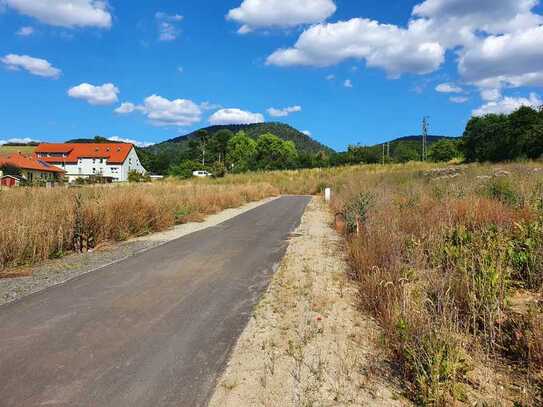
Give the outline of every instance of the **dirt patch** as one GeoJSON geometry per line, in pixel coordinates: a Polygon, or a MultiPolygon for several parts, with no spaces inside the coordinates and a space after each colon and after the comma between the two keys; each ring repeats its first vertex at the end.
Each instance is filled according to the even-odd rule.
{"type": "Polygon", "coordinates": [[[375,323],[356,310],[356,290],[349,281],[340,238],[332,229],[333,219],[320,199],[313,199],[303,217],[301,225],[292,236],[286,255],[266,294],[254,311],[253,317],[240,338],[225,372],[220,380],[210,403],[211,407],[233,406],[372,406],[400,406],[409,404],[400,394],[400,387],[390,378],[383,356],[374,344],[381,333],[375,323]]]}
{"type": "Polygon", "coordinates": [[[58,259],[50,260],[41,265],[10,270],[0,274],[0,305],[14,301],[25,296],[42,290],[55,285],[63,283],[73,278],[104,267],[110,264],[118,262],[136,254],[153,248],[197,231],[216,225],[271,201],[277,198],[269,198],[256,202],[250,203],[238,208],[228,209],[214,215],[208,216],[205,221],[198,223],[194,222],[176,226],[166,231],[152,234],[126,241],[121,243],[105,242],[91,252],[80,254],[71,254],[58,259]]]}

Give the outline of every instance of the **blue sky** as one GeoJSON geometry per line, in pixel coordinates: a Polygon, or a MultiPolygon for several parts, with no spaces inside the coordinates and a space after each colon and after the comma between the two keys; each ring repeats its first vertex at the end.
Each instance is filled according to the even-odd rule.
{"type": "Polygon", "coordinates": [[[249,121],[283,121],[310,133],[316,139],[340,151],[350,144],[371,144],[418,132],[423,115],[431,116],[431,133],[459,136],[472,113],[507,112],[522,104],[541,105],[540,88],[543,84],[543,31],[540,6],[536,0],[439,0],[388,2],[373,0],[271,0],[267,9],[254,0],[145,1],[45,0],[0,0],[0,87],[4,101],[0,105],[0,140],[24,139],[55,141],[99,135],[150,143],[159,142],[214,123],[249,121]],[[279,117],[269,114],[270,107],[283,114],[279,117]],[[73,9],[62,8],[72,2],[73,9]]]}

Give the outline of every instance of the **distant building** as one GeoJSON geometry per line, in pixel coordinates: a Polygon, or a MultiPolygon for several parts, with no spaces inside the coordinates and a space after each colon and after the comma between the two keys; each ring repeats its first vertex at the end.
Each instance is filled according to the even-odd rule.
{"type": "Polygon", "coordinates": [[[43,182],[46,183],[53,183],[61,181],[64,177],[65,171],[58,167],[44,161],[34,155],[30,155],[19,153],[14,153],[10,154],[0,155],[0,177],[12,177],[3,181],[1,185],[8,186],[14,186],[18,185],[20,181],[25,181],[31,183],[43,182]],[[8,166],[19,168],[21,175],[16,177],[12,174],[3,174],[1,168],[1,167],[8,166]]]}
{"type": "Polygon", "coordinates": [[[134,145],[126,143],[68,143],[66,144],[41,144],[36,148],[35,153],[38,158],[48,163],[59,167],[66,171],[66,175],[69,182],[74,182],[77,178],[102,177],[107,178],[115,182],[123,182],[128,181],[129,172],[134,171],[144,175],[147,172],[141,164],[136,152],[134,145]]]}
{"type": "Polygon", "coordinates": [[[0,186],[7,187],[12,187],[19,186],[19,185],[22,180],[22,178],[17,176],[7,175],[3,175],[5,176],[0,176],[0,186]]]}

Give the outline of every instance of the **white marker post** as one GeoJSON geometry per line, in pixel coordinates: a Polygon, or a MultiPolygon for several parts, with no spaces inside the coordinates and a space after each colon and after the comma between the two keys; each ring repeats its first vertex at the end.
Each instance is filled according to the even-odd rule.
{"type": "Polygon", "coordinates": [[[332,193],[331,188],[326,188],[325,191],[325,200],[326,202],[330,202],[331,200],[332,193]]]}

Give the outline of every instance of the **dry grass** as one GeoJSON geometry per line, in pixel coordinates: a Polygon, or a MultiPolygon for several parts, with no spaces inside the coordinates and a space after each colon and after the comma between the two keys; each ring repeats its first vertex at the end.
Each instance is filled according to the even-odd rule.
{"type": "Polygon", "coordinates": [[[38,263],[49,258],[62,256],[65,252],[86,250],[108,241],[121,241],[133,237],[164,230],[176,224],[202,220],[206,215],[278,194],[278,190],[267,183],[229,186],[213,185],[198,185],[169,182],[168,183],[105,187],[87,187],[76,189],[57,188],[53,189],[25,188],[0,191],[0,271],[4,271],[4,276],[13,276],[17,274],[6,272],[7,268],[38,263]]]}
{"type": "Polygon", "coordinates": [[[392,168],[387,172],[368,173],[339,183],[333,206],[336,211],[344,213],[348,232],[348,249],[354,275],[359,284],[361,307],[376,317],[385,331],[385,342],[391,350],[395,362],[407,381],[413,399],[424,405],[449,405],[453,403],[498,400],[500,404],[535,405],[541,401],[542,348],[541,307],[534,301],[528,308],[529,312],[512,312],[511,295],[521,288],[539,297],[543,284],[543,209],[541,197],[542,183],[533,164],[505,165],[506,173],[500,173],[498,168],[487,166],[469,166],[457,170],[427,173],[411,168],[392,168]],[[478,364],[490,365],[498,372],[503,365],[509,365],[509,383],[494,383],[506,389],[491,391],[484,389],[476,374],[478,364]],[[515,388],[506,388],[514,380],[518,382],[515,388]]]}

